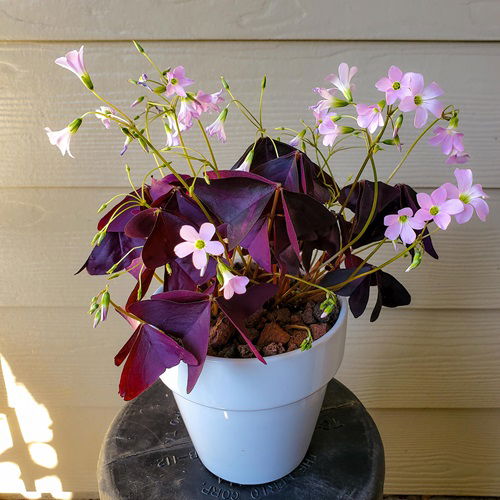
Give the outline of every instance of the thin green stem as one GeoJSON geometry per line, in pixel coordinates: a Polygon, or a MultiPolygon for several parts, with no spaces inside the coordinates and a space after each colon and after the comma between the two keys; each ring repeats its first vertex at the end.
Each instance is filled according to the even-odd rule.
{"type": "Polygon", "coordinates": [[[407,151],[398,164],[387,179],[386,183],[389,183],[398,171],[402,166],[414,148],[417,144],[424,136],[441,118],[436,118],[431,124],[422,131],[407,151]]]}

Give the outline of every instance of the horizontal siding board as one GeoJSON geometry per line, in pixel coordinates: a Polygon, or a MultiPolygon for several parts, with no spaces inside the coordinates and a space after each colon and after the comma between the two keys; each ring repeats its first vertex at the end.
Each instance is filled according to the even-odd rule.
{"type": "Polygon", "coordinates": [[[187,2],[145,0],[138,6],[135,2],[89,0],[85,1],[67,0],[63,10],[57,0],[45,0],[43,8],[34,0],[11,0],[2,2],[0,17],[2,25],[1,40],[127,40],[132,38],[177,40],[206,39],[354,40],[358,39],[445,40],[499,40],[498,21],[500,14],[500,5],[494,0],[424,0],[417,2],[409,0],[386,0],[382,3],[365,0],[350,2],[339,0],[324,0],[312,2],[305,0],[258,0],[250,2],[242,0],[194,0],[187,2]]]}
{"type": "MultiPolygon", "coordinates": [[[[106,279],[82,274],[74,278],[74,273],[85,260],[91,249],[90,244],[98,218],[96,208],[114,193],[106,188],[58,189],[16,189],[0,189],[1,236],[10,243],[3,247],[0,268],[3,284],[0,290],[0,306],[80,306],[105,285],[106,279]]],[[[403,272],[408,263],[405,259],[387,268],[402,280],[414,296],[411,308],[497,309],[500,302],[500,270],[497,263],[497,250],[500,240],[499,219],[493,215],[483,224],[476,217],[466,225],[453,224],[446,233],[435,234],[434,240],[441,257],[438,262],[426,256],[421,267],[409,273],[403,272]]],[[[112,281],[111,288],[122,301],[130,291],[133,280],[125,277],[112,281]]],[[[500,208],[500,190],[490,190],[492,215],[497,213],[500,208]]],[[[395,255],[388,244],[384,254],[388,257],[395,255]]]]}
{"type": "Polygon", "coordinates": [[[499,410],[383,410],[370,411],[378,426],[384,443],[386,458],[386,470],[385,493],[392,494],[414,494],[466,496],[498,495],[500,488],[500,456],[498,452],[500,445],[500,435],[498,431],[499,410]]]}
{"type": "MultiPolygon", "coordinates": [[[[370,408],[500,408],[500,396],[498,389],[500,382],[500,337],[498,333],[500,311],[412,310],[385,310],[377,322],[370,324],[367,316],[357,319],[349,317],[347,343],[344,360],[337,377],[358,395],[363,403],[370,408]]],[[[120,404],[117,387],[121,369],[114,366],[113,358],[131,334],[130,326],[114,313],[96,329],[92,329],[91,320],[84,307],[74,308],[51,307],[47,308],[1,308],[2,322],[0,329],[0,353],[6,358],[19,382],[25,384],[35,397],[49,407],[103,407],[120,404]]]]}
{"type": "MultiPolygon", "coordinates": [[[[311,118],[307,107],[315,102],[318,96],[311,91],[313,87],[326,84],[323,77],[336,69],[341,60],[359,66],[357,80],[359,101],[372,102],[382,97],[373,85],[391,64],[397,64],[406,70],[418,70],[425,74],[427,81],[436,80],[446,91],[444,102],[457,104],[461,110],[460,128],[465,134],[465,144],[472,157],[471,165],[479,182],[488,187],[500,187],[498,171],[500,117],[492,103],[496,101],[496,88],[492,83],[500,80],[500,45],[392,43],[298,42],[156,42],[146,44],[152,55],[163,66],[183,64],[204,91],[216,91],[219,87],[219,75],[224,74],[238,97],[255,109],[257,105],[260,77],[267,72],[268,80],[265,102],[264,125],[270,129],[279,126],[300,127],[300,118],[311,118]]],[[[70,42],[50,44],[0,44],[0,130],[0,148],[2,152],[2,172],[0,186],[126,186],[123,164],[129,162],[136,181],[155,163],[134,143],[123,158],[119,156],[124,136],[117,130],[106,131],[93,117],[87,118],[72,142],[72,151],[76,159],[64,158],[49,144],[42,127],[61,128],[85,111],[95,109],[98,103],[70,72],[54,65],[54,59],[77,45],[70,42]]],[[[97,89],[114,103],[126,109],[140,92],[126,81],[149,69],[147,63],[129,43],[91,43],[86,46],[87,65],[97,89]]],[[[437,186],[452,177],[452,167],[444,164],[444,157],[438,149],[423,143],[418,146],[396,179],[415,185],[437,186]]],[[[223,145],[215,144],[220,166],[228,169],[254,137],[254,129],[231,108],[227,126],[228,142],[223,145]]],[[[333,164],[338,182],[342,183],[359,168],[363,158],[362,150],[339,152],[333,164]]],[[[397,151],[379,152],[376,158],[381,181],[386,178],[401,157],[397,151]]],[[[407,127],[401,139],[408,148],[416,133],[411,125],[412,117],[407,116],[407,127]]],[[[185,134],[189,145],[204,148],[197,129],[185,134]]],[[[185,172],[185,163],[177,159],[173,165],[185,172]]],[[[165,140],[161,134],[154,136],[162,146],[165,140]]]]}

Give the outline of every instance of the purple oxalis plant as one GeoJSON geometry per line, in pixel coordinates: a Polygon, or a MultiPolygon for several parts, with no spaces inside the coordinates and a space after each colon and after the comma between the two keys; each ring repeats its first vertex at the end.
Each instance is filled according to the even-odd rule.
{"type": "MultiPolygon", "coordinates": [[[[102,104],[96,111],[87,112],[60,131],[46,130],[51,143],[71,156],[70,141],[88,115],[95,115],[106,129],[115,124],[126,136],[121,155],[134,143],[153,159],[154,165],[139,186],[132,182],[128,165],[125,170],[132,189],[129,194],[115,196],[98,209],[106,214],[99,220],[91,254],[82,267],[90,274],[107,276],[108,281],[127,274],[136,282],[123,308],[111,300],[109,283],[92,299],[90,309],[95,325],[106,319],[110,304],[131,326],[134,332],[114,359],[117,366],[124,364],[119,391],[126,401],[137,396],[157,380],[164,370],[184,361],[188,367],[188,393],[194,387],[206,360],[211,325],[221,315],[235,327],[255,357],[265,364],[265,358],[251,340],[244,321],[267,303],[300,305],[311,299],[319,300],[325,317],[334,309],[337,295],[347,297],[352,314],[357,317],[365,312],[372,287],[376,290],[377,299],[370,320],[377,320],[383,307],[396,307],[410,304],[410,293],[385,267],[400,258],[409,258],[408,272],[418,267],[426,254],[437,259],[430,235],[447,228],[453,219],[461,225],[476,215],[484,222],[489,211],[481,185],[473,183],[471,169],[455,169],[456,184],[447,182],[430,193],[418,193],[407,184],[390,184],[412,151],[428,132],[434,132],[428,144],[440,147],[448,164],[463,164],[469,160],[458,125],[459,110],[438,100],[445,93],[435,81],[425,86],[423,75],[392,66],[374,85],[384,96],[379,102],[364,104],[354,99],[352,80],[358,71],[344,63],[325,79],[333,86],[313,89],[322,98],[312,107],[313,121],[300,130],[278,127],[283,136],[290,136],[288,143],[270,135],[262,123],[262,101],[267,79],[262,80],[259,112],[255,114],[236,97],[223,77],[222,90],[212,93],[187,90],[194,84],[181,65],[161,72],[151,78],[144,72],[135,83],[143,93],[129,107],[145,106],[134,118],[98,94],[84,64],[83,47],[55,60],[57,64],[73,72],[102,104]],[[211,136],[225,143],[229,106],[235,106],[257,129],[251,144],[231,168],[220,169],[213,151],[211,136]],[[364,148],[359,170],[349,184],[342,186],[332,170],[332,157],[343,150],[364,148]],[[383,148],[396,148],[402,156],[385,182],[379,180],[376,162],[383,148]],[[412,113],[419,135],[404,153],[400,138],[404,116],[412,113]],[[186,145],[187,136],[196,125],[206,146],[203,152],[186,145]],[[162,124],[166,140],[160,147],[152,142],[150,131],[155,124],[162,124]],[[394,256],[375,264],[377,251],[388,244],[394,245],[394,256]],[[202,119],[211,112],[220,113],[213,123],[205,127],[202,119]],[[155,280],[163,291],[148,294],[155,280]],[[182,173],[174,166],[184,161],[188,173],[182,173]],[[230,102],[223,107],[225,92],[230,102]],[[366,170],[369,178],[360,178],[366,170]]],[[[133,42],[140,53],[152,61],[139,43],[133,42]]]]}

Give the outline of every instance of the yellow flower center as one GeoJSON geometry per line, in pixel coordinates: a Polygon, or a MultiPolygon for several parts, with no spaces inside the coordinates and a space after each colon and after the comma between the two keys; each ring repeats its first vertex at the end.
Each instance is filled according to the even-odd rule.
{"type": "Polygon", "coordinates": [[[404,215],[400,216],[399,217],[399,222],[404,223],[408,220],[408,216],[404,215]]]}
{"type": "Polygon", "coordinates": [[[466,204],[470,203],[471,199],[471,197],[467,194],[465,193],[461,193],[459,196],[460,201],[461,201],[465,204],[466,204]]]}
{"type": "Polygon", "coordinates": [[[197,240],[194,245],[196,249],[203,249],[206,245],[204,241],[200,239],[201,240],[197,240]]]}
{"type": "Polygon", "coordinates": [[[394,82],[392,87],[393,87],[394,90],[399,90],[401,86],[400,83],[401,82],[394,82]]]}
{"type": "Polygon", "coordinates": [[[418,95],[414,97],[414,102],[417,106],[422,104],[423,102],[423,98],[420,96],[418,95]]]}
{"type": "Polygon", "coordinates": [[[432,206],[429,211],[432,216],[434,216],[438,214],[439,212],[439,207],[437,206],[432,206]]]}

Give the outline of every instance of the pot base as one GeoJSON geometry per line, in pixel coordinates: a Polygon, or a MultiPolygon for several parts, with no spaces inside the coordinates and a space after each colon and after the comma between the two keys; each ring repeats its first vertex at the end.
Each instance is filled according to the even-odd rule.
{"type": "Polygon", "coordinates": [[[302,400],[280,407],[254,411],[226,410],[206,406],[190,401],[174,392],[174,396],[180,412],[187,425],[191,439],[200,459],[207,469],[217,476],[230,482],[245,485],[263,484],[277,480],[292,472],[302,461],[306,455],[325,394],[326,385],[302,400]],[[189,419],[184,417],[189,414],[189,419]]]}

